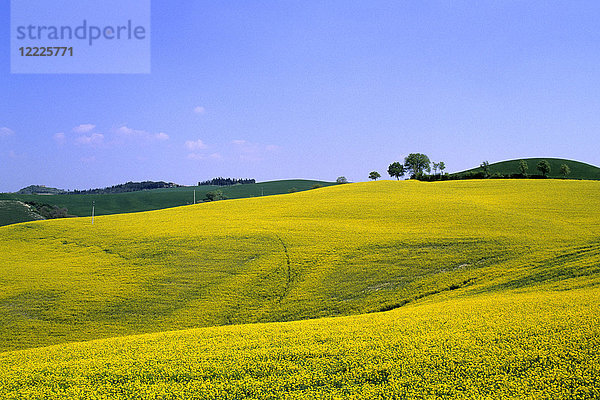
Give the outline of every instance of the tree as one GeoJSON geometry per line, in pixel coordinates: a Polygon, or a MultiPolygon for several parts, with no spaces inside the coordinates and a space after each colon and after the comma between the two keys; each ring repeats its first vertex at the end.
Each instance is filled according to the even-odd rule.
{"type": "Polygon", "coordinates": [[[221,190],[217,190],[213,191],[210,191],[206,193],[204,201],[214,201],[227,199],[227,197],[225,196],[221,190]]]}
{"type": "Polygon", "coordinates": [[[429,159],[426,155],[419,153],[412,153],[404,159],[404,164],[406,171],[411,173],[411,176],[417,178],[424,174],[425,171],[430,173],[430,165],[431,163],[429,159]]]}
{"type": "Polygon", "coordinates": [[[347,177],[341,176],[337,178],[336,181],[339,184],[344,184],[348,183],[347,179],[345,178],[347,177]]]}
{"type": "Polygon", "coordinates": [[[483,161],[480,166],[482,169],[485,177],[488,177],[489,175],[489,162],[487,161],[483,161]]]}
{"type": "Polygon", "coordinates": [[[527,176],[528,167],[528,163],[524,160],[520,160],[519,163],[519,170],[523,176],[527,176]]]}
{"type": "Polygon", "coordinates": [[[440,176],[443,172],[443,171],[446,167],[444,162],[442,161],[441,160],[438,164],[438,167],[440,171],[440,176]]]}
{"type": "Polygon", "coordinates": [[[537,165],[537,169],[541,172],[544,177],[548,177],[547,176],[551,170],[551,168],[549,162],[546,160],[541,160],[537,165]]]}
{"type": "Polygon", "coordinates": [[[439,163],[433,162],[432,165],[434,172],[434,174],[437,174],[437,170],[439,167],[439,163]]]}
{"type": "Polygon", "coordinates": [[[564,177],[565,179],[571,172],[570,167],[566,164],[562,164],[560,168],[560,171],[561,173],[564,177]]]}
{"type": "Polygon", "coordinates": [[[398,162],[394,162],[388,166],[388,174],[392,177],[396,177],[397,180],[399,180],[399,177],[404,176],[405,172],[405,169],[404,165],[398,162]]]}
{"type": "Polygon", "coordinates": [[[382,176],[376,171],[371,171],[369,175],[369,179],[374,180],[376,180],[382,176]]]}

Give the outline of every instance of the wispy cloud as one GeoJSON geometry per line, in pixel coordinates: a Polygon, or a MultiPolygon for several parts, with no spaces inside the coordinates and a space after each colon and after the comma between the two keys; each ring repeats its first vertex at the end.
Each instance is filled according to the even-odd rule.
{"type": "Polygon", "coordinates": [[[154,134],[150,132],[145,130],[141,130],[133,129],[125,125],[123,125],[115,130],[116,133],[124,137],[132,138],[136,138],[142,140],[155,140],[164,141],[170,138],[168,134],[161,132],[154,134]]]}
{"type": "Polygon", "coordinates": [[[72,129],[73,132],[82,134],[85,133],[91,132],[96,126],[92,124],[82,124],[78,126],[77,126],[72,129]]]}
{"type": "Polygon", "coordinates": [[[137,130],[130,128],[126,126],[122,126],[118,128],[117,127],[116,131],[119,135],[120,134],[127,136],[145,136],[149,134],[147,131],[141,130],[137,130]]]}
{"type": "Polygon", "coordinates": [[[195,141],[186,141],[185,143],[185,147],[189,150],[191,151],[203,149],[207,148],[207,145],[203,143],[203,141],[199,139],[195,141]]]}
{"type": "Polygon", "coordinates": [[[200,106],[196,106],[193,110],[194,113],[200,115],[205,114],[206,111],[204,107],[200,106]]]}
{"type": "Polygon", "coordinates": [[[53,135],[53,138],[57,143],[62,144],[66,141],[66,136],[64,132],[60,132],[53,135]]]}
{"type": "Polygon", "coordinates": [[[13,135],[15,132],[12,130],[6,127],[1,127],[0,130],[0,137],[3,137],[13,135]]]}
{"type": "Polygon", "coordinates": [[[164,140],[168,140],[170,136],[163,132],[160,132],[154,135],[154,137],[158,140],[162,141],[164,140]]]}
{"type": "Polygon", "coordinates": [[[93,134],[86,136],[81,136],[76,139],[76,143],[83,145],[99,145],[103,143],[104,141],[104,135],[99,133],[93,133],[93,134]]]}

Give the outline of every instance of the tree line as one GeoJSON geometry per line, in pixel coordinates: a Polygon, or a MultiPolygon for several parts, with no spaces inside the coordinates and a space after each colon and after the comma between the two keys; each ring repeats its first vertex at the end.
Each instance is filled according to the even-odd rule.
{"type": "Polygon", "coordinates": [[[168,188],[179,187],[180,185],[169,182],[160,181],[156,182],[152,181],[145,181],[143,182],[130,182],[103,188],[83,190],[75,190],[66,192],[66,194],[111,194],[131,192],[164,188],[168,188]]]}
{"type": "MultiPolygon", "coordinates": [[[[546,160],[540,160],[536,165],[537,174],[529,174],[529,163],[525,160],[519,160],[516,164],[515,172],[502,174],[498,172],[494,173],[490,172],[490,165],[488,161],[483,161],[480,165],[480,171],[472,171],[462,174],[456,174],[450,178],[452,179],[477,179],[498,178],[511,179],[534,178],[547,178],[551,171],[551,164],[546,160]]],[[[563,163],[560,167],[560,173],[565,179],[572,173],[569,165],[563,163]]]]}
{"type": "Polygon", "coordinates": [[[219,177],[209,180],[198,182],[198,186],[212,185],[215,186],[230,186],[238,184],[252,184],[256,183],[256,179],[244,179],[228,178],[219,177]]]}

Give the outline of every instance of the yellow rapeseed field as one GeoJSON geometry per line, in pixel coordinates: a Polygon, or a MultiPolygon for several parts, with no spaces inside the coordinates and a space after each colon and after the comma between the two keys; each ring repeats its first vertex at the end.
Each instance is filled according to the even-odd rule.
{"type": "Polygon", "coordinates": [[[545,180],[476,180],[428,183],[409,181],[387,181],[342,185],[286,195],[218,202],[143,213],[97,217],[93,226],[89,218],[35,222],[0,228],[0,352],[0,398],[510,398],[590,398],[598,395],[598,341],[600,265],[600,182],[545,180]]]}
{"type": "Polygon", "coordinates": [[[362,399],[449,398],[590,399],[600,397],[600,317],[598,309],[600,289],[595,288],[521,293],[500,293],[425,302],[382,313],[282,323],[255,324],[187,330],[84,342],[0,354],[0,398],[28,399],[362,399]]]}

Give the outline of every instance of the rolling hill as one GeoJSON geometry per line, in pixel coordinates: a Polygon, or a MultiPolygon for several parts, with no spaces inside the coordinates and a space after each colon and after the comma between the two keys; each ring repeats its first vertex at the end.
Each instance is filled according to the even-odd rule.
{"type": "Polygon", "coordinates": [[[0,306],[0,397],[103,398],[155,397],[176,398],[352,398],[411,397],[498,398],[515,397],[590,398],[598,393],[600,313],[597,306],[600,294],[600,182],[561,180],[471,180],[428,183],[413,181],[384,181],[334,186],[300,193],[208,203],[155,211],[97,217],[93,226],[89,218],[44,221],[0,227],[0,281],[3,285],[0,306]]]}
{"type": "Polygon", "coordinates": [[[0,226],[8,225],[16,223],[32,221],[44,219],[41,215],[37,214],[33,209],[23,202],[15,200],[0,200],[0,226]]]}
{"type": "MultiPolygon", "coordinates": [[[[301,191],[311,189],[314,185],[328,186],[336,184],[331,182],[308,180],[280,180],[253,184],[237,185],[227,187],[209,186],[189,186],[159,189],[113,194],[67,194],[45,195],[5,193],[0,195],[0,200],[17,200],[23,202],[30,201],[43,203],[68,209],[69,214],[80,216],[91,216],[92,202],[95,202],[95,215],[105,215],[155,210],[192,204],[195,190],[197,203],[201,201],[209,191],[220,190],[230,199],[265,196],[270,195],[287,193],[291,190],[301,191]]],[[[0,225],[11,223],[30,221],[31,219],[6,218],[6,221],[0,214],[0,225]]]]}
{"type": "MultiPolygon", "coordinates": [[[[565,178],[560,172],[562,164],[567,164],[572,172],[566,177],[569,179],[600,180],[600,168],[586,163],[572,160],[556,158],[524,158],[528,165],[528,175],[537,175],[541,173],[537,170],[537,164],[543,160],[547,160],[551,166],[551,170],[547,177],[554,178],[565,178]]],[[[520,159],[516,159],[492,163],[488,166],[490,175],[499,174],[506,176],[520,173],[519,166],[520,159]]],[[[470,172],[483,172],[482,167],[476,167],[471,169],[455,173],[450,175],[464,175],[470,172]]]]}

